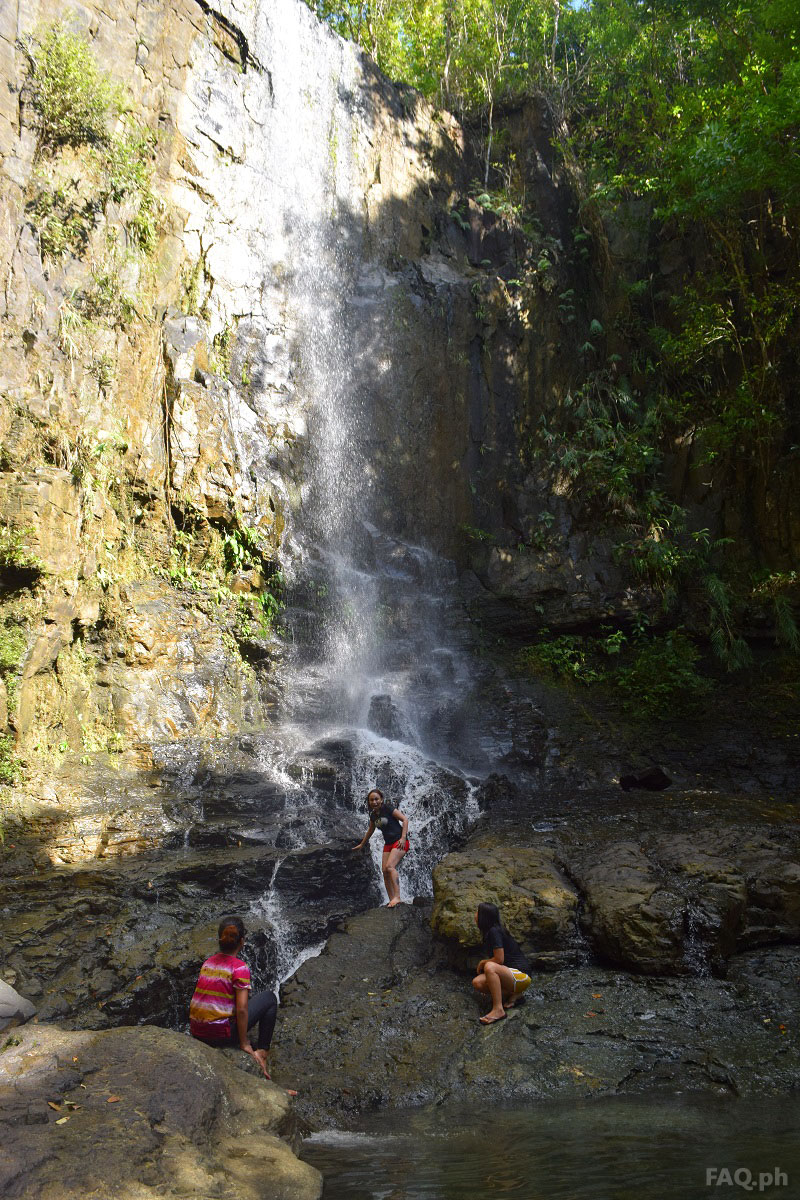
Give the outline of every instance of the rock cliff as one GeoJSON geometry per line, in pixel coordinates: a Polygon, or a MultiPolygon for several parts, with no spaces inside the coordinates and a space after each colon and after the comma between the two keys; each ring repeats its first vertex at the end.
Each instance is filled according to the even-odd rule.
{"type": "Polygon", "coordinates": [[[546,279],[530,267],[537,247],[467,195],[475,167],[457,122],[383,79],[359,52],[332,35],[296,0],[270,5],[185,0],[173,7],[90,2],[70,8],[32,1],[4,12],[0,40],[6,89],[0,114],[4,221],[0,255],[4,284],[0,489],[0,564],[3,574],[2,715],[29,774],[112,751],[139,765],[163,739],[217,736],[268,723],[274,694],[266,683],[280,648],[263,635],[280,582],[276,570],[298,559],[298,534],[309,521],[308,467],[326,430],[318,399],[327,377],[344,374],[365,413],[359,453],[375,496],[373,516],[390,534],[417,539],[478,568],[484,605],[497,593],[505,622],[539,600],[556,623],[609,612],[631,600],[605,550],[578,538],[565,554],[518,553],[554,495],[549,479],[521,486],[517,461],[527,421],[562,396],[571,376],[571,337],[553,297],[572,269],[559,249],[572,196],[550,160],[546,119],[534,110],[523,131],[537,172],[537,203],[553,261],[546,279]],[[110,144],[47,142],[34,69],[57,19],[123,91],[121,130],[110,144]],[[339,305],[347,345],[323,346],[325,308],[339,305]],[[502,522],[520,529],[488,552],[473,538],[502,522]]]}

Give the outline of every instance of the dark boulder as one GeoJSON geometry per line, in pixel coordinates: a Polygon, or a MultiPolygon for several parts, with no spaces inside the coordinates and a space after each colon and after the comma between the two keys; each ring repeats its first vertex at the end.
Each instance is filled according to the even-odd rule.
{"type": "Polygon", "coordinates": [[[670,786],[673,780],[659,767],[654,766],[636,773],[626,773],[620,777],[620,785],[623,791],[638,789],[654,791],[660,791],[670,786]]]}

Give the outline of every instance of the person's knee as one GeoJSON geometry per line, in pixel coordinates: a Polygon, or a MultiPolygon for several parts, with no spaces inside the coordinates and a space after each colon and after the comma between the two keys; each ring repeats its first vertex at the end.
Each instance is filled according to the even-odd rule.
{"type": "Polygon", "coordinates": [[[472,985],[474,989],[480,991],[482,987],[483,980],[484,976],[478,976],[472,979],[472,985]]]}
{"type": "Polygon", "coordinates": [[[487,975],[490,974],[494,975],[498,973],[497,968],[497,964],[490,961],[485,964],[484,970],[487,975]]]}

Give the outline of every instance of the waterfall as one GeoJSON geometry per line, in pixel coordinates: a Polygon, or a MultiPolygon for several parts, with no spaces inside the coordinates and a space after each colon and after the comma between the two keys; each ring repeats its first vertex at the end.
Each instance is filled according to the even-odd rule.
{"type": "MultiPolygon", "coordinates": [[[[359,276],[366,266],[358,259],[358,230],[337,188],[348,194],[347,154],[338,158],[338,176],[328,178],[327,220],[297,219],[292,281],[295,329],[299,346],[298,386],[309,404],[309,450],[305,496],[298,534],[299,561],[293,568],[318,619],[309,621],[307,607],[294,614],[295,656],[285,678],[285,722],[300,756],[332,745],[348,759],[343,804],[366,827],[365,794],[376,785],[410,818],[412,849],[401,869],[401,897],[431,894],[431,866],[476,815],[472,784],[461,761],[456,706],[469,687],[469,668],[450,627],[462,620],[455,604],[455,568],[423,547],[400,541],[380,529],[374,519],[382,498],[380,477],[369,457],[371,398],[360,374],[364,354],[391,356],[386,336],[364,331],[364,308],[359,299],[359,276]]],[[[370,846],[377,872],[382,858],[378,835],[370,846]]],[[[351,146],[353,139],[344,131],[335,134],[338,145],[351,146]]],[[[313,785],[298,800],[313,803],[313,785]]]]}
{"type": "MultiPolygon", "coordinates": [[[[476,816],[475,783],[492,761],[492,744],[477,703],[466,620],[457,600],[455,569],[428,548],[425,527],[410,518],[389,528],[396,490],[385,472],[402,471],[413,450],[413,415],[393,408],[387,425],[382,383],[394,376],[394,330],[403,326],[401,271],[387,264],[388,227],[376,233],[380,203],[401,208],[430,171],[429,142],[408,124],[357,51],[320,26],[302,5],[278,0],[256,6],[247,18],[260,68],[236,74],[209,47],[196,49],[181,127],[193,147],[196,172],[213,191],[214,204],[197,223],[197,248],[213,276],[217,324],[239,321],[238,340],[248,339],[244,424],[255,412],[266,427],[287,427],[307,448],[283,551],[288,603],[283,620],[292,648],[280,670],[280,698],[272,727],[255,740],[258,781],[223,792],[209,810],[220,813],[220,835],[275,849],[257,913],[275,929],[279,978],[341,918],[367,902],[381,902],[379,834],[372,840],[373,870],[346,857],[367,826],[365,794],[376,786],[409,817],[412,849],[401,869],[403,899],[431,894],[431,869],[476,816]],[[220,139],[234,149],[220,159],[220,139]]],[[[271,446],[251,446],[248,475],[259,503],[258,475],[275,469],[271,446]]],[[[199,201],[188,183],[180,197],[193,212],[199,201]]]]}

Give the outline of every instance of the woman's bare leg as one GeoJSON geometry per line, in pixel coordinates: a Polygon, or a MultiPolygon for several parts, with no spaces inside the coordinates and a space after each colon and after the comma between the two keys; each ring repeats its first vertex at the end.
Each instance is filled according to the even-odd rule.
{"type": "Polygon", "coordinates": [[[407,851],[397,847],[382,857],[386,860],[382,865],[384,882],[389,900],[388,907],[394,907],[400,903],[400,888],[397,867],[407,851]]]}
{"type": "Polygon", "coordinates": [[[503,1004],[503,998],[512,996],[515,988],[515,979],[510,969],[491,960],[486,962],[483,976],[479,976],[473,983],[477,991],[488,992],[492,1001],[492,1006],[489,1012],[479,1020],[483,1023],[488,1025],[504,1018],[506,1014],[503,1004]],[[485,980],[485,986],[479,986],[480,980],[485,980]]]}

